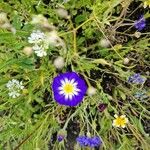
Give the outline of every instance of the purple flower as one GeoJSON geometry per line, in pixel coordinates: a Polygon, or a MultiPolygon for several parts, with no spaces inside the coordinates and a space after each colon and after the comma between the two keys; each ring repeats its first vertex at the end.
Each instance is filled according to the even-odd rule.
{"type": "Polygon", "coordinates": [[[89,138],[91,137],[83,136],[79,136],[76,140],[80,145],[81,146],[86,146],[91,147],[91,148],[100,146],[102,143],[101,139],[97,136],[93,137],[89,138]]]}
{"type": "Polygon", "coordinates": [[[89,144],[89,138],[85,136],[79,136],[76,140],[80,145],[81,146],[88,146],[89,144]]]}
{"type": "Polygon", "coordinates": [[[146,25],[146,21],[143,15],[138,19],[140,20],[135,21],[134,25],[137,30],[140,31],[144,29],[146,25]]]}
{"type": "Polygon", "coordinates": [[[145,82],[145,79],[141,77],[140,73],[138,73],[134,74],[134,75],[129,77],[128,80],[129,83],[141,84],[145,82]]]}
{"type": "Polygon", "coordinates": [[[57,139],[60,143],[63,139],[64,141],[65,136],[61,135],[58,135],[57,138],[57,139]]]}
{"type": "Polygon", "coordinates": [[[101,139],[97,136],[96,136],[92,138],[89,138],[89,147],[97,147],[102,143],[101,139]]]}
{"type": "Polygon", "coordinates": [[[77,73],[73,72],[66,72],[68,73],[63,73],[55,77],[52,84],[52,88],[55,101],[58,103],[62,105],[71,106],[75,106],[79,104],[83,99],[85,95],[87,90],[87,86],[86,83],[77,73]]]}
{"type": "Polygon", "coordinates": [[[98,108],[100,112],[103,112],[106,108],[108,105],[109,104],[104,103],[100,103],[102,104],[99,104],[98,108]]]}

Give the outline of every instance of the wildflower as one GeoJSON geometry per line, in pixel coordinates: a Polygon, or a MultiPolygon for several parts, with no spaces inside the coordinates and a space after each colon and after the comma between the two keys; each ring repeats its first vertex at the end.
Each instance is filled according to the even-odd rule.
{"type": "Polygon", "coordinates": [[[100,138],[98,136],[92,137],[82,136],[78,136],[80,137],[77,137],[76,141],[81,145],[79,146],[83,146],[83,147],[87,146],[91,148],[100,146],[102,142],[100,138]]]}
{"type": "Polygon", "coordinates": [[[64,58],[60,56],[58,57],[54,60],[54,63],[53,63],[56,68],[58,69],[62,69],[63,68],[65,64],[64,59],[64,58]]]}
{"type": "Polygon", "coordinates": [[[57,139],[59,142],[63,141],[64,137],[65,136],[59,135],[58,134],[57,139]]]}
{"type": "Polygon", "coordinates": [[[71,106],[75,106],[79,104],[82,101],[87,90],[87,87],[85,82],[77,73],[73,72],[68,72],[59,75],[55,77],[52,84],[52,88],[55,101],[62,105],[71,106]]]}
{"type": "Polygon", "coordinates": [[[47,44],[45,42],[45,37],[46,37],[44,33],[39,30],[36,31],[33,31],[30,36],[29,38],[28,36],[28,42],[32,44],[34,44],[32,48],[35,53],[38,57],[42,57],[47,55],[46,51],[44,50],[48,48],[47,44]]]}
{"type": "Polygon", "coordinates": [[[143,15],[136,21],[135,21],[134,25],[137,30],[140,31],[144,29],[146,25],[146,21],[143,15]]]}
{"type": "Polygon", "coordinates": [[[96,94],[96,89],[94,87],[90,86],[87,91],[87,93],[90,97],[91,96],[95,94],[96,94]]]}
{"type": "Polygon", "coordinates": [[[32,48],[37,56],[40,57],[46,56],[47,54],[43,46],[41,44],[40,46],[36,44],[36,46],[35,44],[32,48]]]}
{"type": "Polygon", "coordinates": [[[145,0],[144,3],[144,8],[149,7],[150,9],[150,0],[145,0]]]}
{"type": "Polygon", "coordinates": [[[76,140],[80,145],[81,146],[88,146],[89,142],[89,138],[85,136],[79,136],[76,140]]]}
{"type": "Polygon", "coordinates": [[[9,81],[6,85],[6,87],[7,87],[9,91],[8,95],[13,98],[15,98],[19,96],[20,96],[20,91],[25,88],[24,87],[22,84],[22,82],[17,81],[19,80],[13,79],[9,81]]]}
{"type": "Polygon", "coordinates": [[[109,104],[104,103],[100,103],[102,104],[99,104],[98,108],[100,112],[103,112],[106,108],[108,105],[109,104]]]}
{"type": "Polygon", "coordinates": [[[138,73],[134,74],[134,75],[129,77],[128,80],[129,83],[141,84],[145,82],[145,79],[141,77],[140,73],[138,73]]]}
{"type": "Polygon", "coordinates": [[[62,129],[58,132],[57,136],[57,140],[60,142],[62,141],[66,138],[67,134],[67,131],[62,129]]]}
{"type": "Polygon", "coordinates": [[[97,136],[90,138],[89,139],[89,147],[93,148],[91,147],[97,147],[102,143],[101,139],[97,136]]]}
{"type": "Polygon", "coordinates": [[[127,119],[125,115],[123,115],[119,116],[115,114],[114,117],[117,119],[113,120],[113,126],[125,128],[125,127],[128,122],[128,117],[127,119]]]}
{"type": "Polygon", "coordinates": [[[35,31],[33,31],[30,36],[29,38],[28,36],[28,42],[33,44],[37,44],[41,42],[45,39],[45,34],[39,30],[35,31]]]}

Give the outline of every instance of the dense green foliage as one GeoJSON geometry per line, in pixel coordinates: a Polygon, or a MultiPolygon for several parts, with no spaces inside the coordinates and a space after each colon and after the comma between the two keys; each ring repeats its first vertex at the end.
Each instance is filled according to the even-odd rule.
{"type": "Polygon", "coordinates": [[[150,128],[149,130],[150,108],[149,94],[150,56],[150,27],[141,32],[139,38],[137,38],[137,32],[134,26],[134,21],[139,18],[134,16],[135,12],[140,16],[138,9],[139,7],[148,19],[150,15],[148,9],[144,9],[142,5],[142,1],[122,0],[71,0],[65,3],[61,0],[55,0],[51,1],[45,0],[0,0],[0,12],[7,13],[7,17],[11,25],[16,32],[12,32],[7,28],[0,28],[0,127],[0,150],[10,150],[14,149],[29,150],[47,150],[50,144],[50,149],[59,150],[65,150],[66,143],[72,148],[76,150],[81,149],[73,137],[71,143],[67,137],[64,142],[59,143],[54,137],[54,142],[50,142],[55,133],[59,132],[62,128],[67,131],[69,137],[70,128],[75,120],[76,137],[80,134],[88,134],[101,136],[104,145],[100,149],[109,150],[150,150],[149,138],[150,128]],[[97,90],[95,95],[90,96],[87,94],[81,104],[74,108],[62,106],[54,102],[51,86],[54,77],[61,72],[71,71],[70,70],[80,73],[84,78],[89,86],[93,86],[97,90]],[[41,26],[31,23],[33,15],[41,14],[46,17],[49,23],[54,25],[59,36],[65,42],[64,46],[50,46],[47,50],[47,56],[40,58],[33,53],[29,56],[24,53],[23,48],[32,45],[28,42],[28,38],[33,30],[39,29],[46,33],[50,31],[41,26]],[[6,85],[11,79],[16,79],[23,82],[24,88],[20,96],[16,98],[9,97],[6,85]],[[129,122],[126,128],[118,128],[111,126],[114,119],[114,114],[126,115],[129,120],[129,122]],[[145,83],[141,85],[131,84],[127,82],[128,77],[134,74],[135,72],[139,72],[146,79],[145,83]],[[53,63],[54,59],[61,55],[65,60],[65,65],[61,71],[56,69],[53,63]],[[61,8],[68,11],[68,18],[60,17],[55,9],[61,8]],[[137,99],[133,94],[145,90],[147,97],[142,100],[137,99]],[[99,111],[98,107],[100,103],[107,103],[107,108],[102,112],[99,111]],[[109,40],[111,44],[105,48],[100,41],[103,39],[109,40]],[[134,4],[138,4],[138,8],[131,9],[134,4]],[[130,62],[124,62],[127,57],[130,62]]]}

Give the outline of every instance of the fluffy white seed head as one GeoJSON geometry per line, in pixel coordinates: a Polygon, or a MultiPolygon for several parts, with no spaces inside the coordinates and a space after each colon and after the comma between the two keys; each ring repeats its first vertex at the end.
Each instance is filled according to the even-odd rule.
{"type": "Polygon", "coordinates": [[[96,94],[96,89],[94,87],[90,86],[87,91],[87,94],[90,96],[92,96],[96,94]]]}
{"type": "Polygon", "coordinates": [[[108,40],[103,38],[103,39],[100,40],[100,45],[101,47],[105,47],[106,48],[110,46],[110,41],[108,40]]]}
{"type": "Polygon", "coordinates": [[[57,13],[59,17],[67,19],[69,19],[68,11],[62,8],[58,8],[56,11],[56,13],[57,13]]]}
{"type": "Polygon", "coordinates": [[[52,32],[48,32],[46,35],[46,39],[45,40],[48,44],[52,46],[57,46],[55,47],[59,46],[63,46],[62,47],[64,46],[64,42],[63,41],[58,35],[56,31],[50,31],[52,32]]]}
{"type": "Polygon", "coordinates": [[[48,22],[48,19],[41,14],[37,15],[34,15],[32,18],[32,19],[31,23],[35,25],[38,25],[42,28],[50,30],[54,30],[55,28],[53,25],[48,22]]]}
{"type": "Polygon", "coordinates": [[[2,25],[9,22],[7,16],[7,14],[3,12],[1,12],[0,15],[0,25],[2,25]]]}
{"type": "Polygon", "coordinates": [[[60,56],[56,58],[53,63],[56,68],[58,69],[62,69],[63,68],[65,64],[64,59],[64,58],[60,56]]]}

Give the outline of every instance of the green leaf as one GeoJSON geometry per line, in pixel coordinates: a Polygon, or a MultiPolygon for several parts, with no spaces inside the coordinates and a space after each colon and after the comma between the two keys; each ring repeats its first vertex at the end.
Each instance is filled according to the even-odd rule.
{"type": "Polygon", "coordinates": [[[75,18],[75,22],[78,24],[86,20],[86,16],[84,15],[79,15],[75,18]]]}

